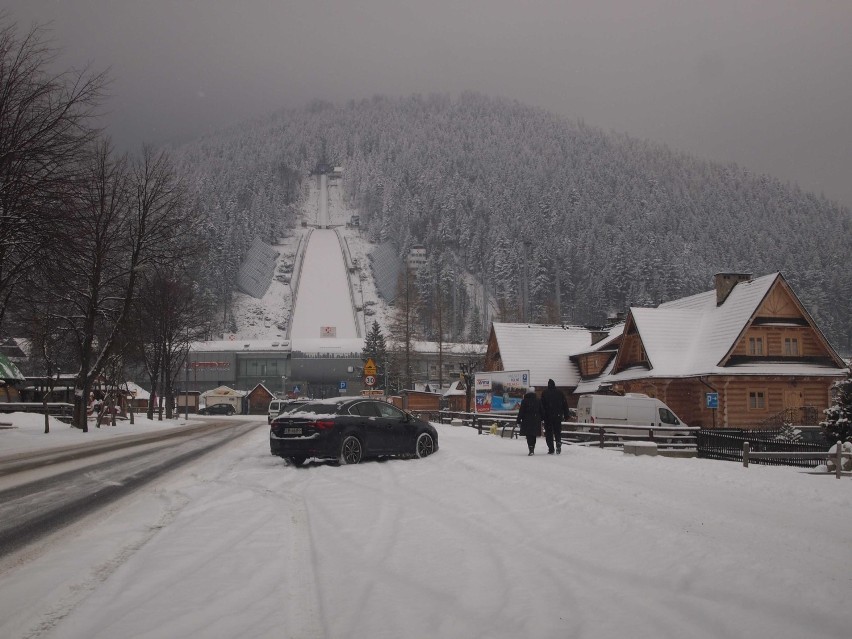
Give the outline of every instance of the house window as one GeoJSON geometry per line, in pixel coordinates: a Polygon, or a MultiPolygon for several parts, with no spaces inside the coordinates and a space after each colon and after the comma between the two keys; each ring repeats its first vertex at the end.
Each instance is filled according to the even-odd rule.
{"type": "Polygon", "coordinates": [[[798,338],[794,337],[785,337],[784,340],[784,356],[799,356],[799,347],[798,338]]]}
{"type": "Polygon", "coordinates": [[[765,391],[749,391],[749,397],[748,404],[749,410],[765,410],[766,406],[766,396],[765,391]]]}
{"type": "Polygon", "coordinates": [[[748,355],[755,356],[762,356],[764,353],[764,344],[763,337],[749,337],[748,340],[748,355]]]}

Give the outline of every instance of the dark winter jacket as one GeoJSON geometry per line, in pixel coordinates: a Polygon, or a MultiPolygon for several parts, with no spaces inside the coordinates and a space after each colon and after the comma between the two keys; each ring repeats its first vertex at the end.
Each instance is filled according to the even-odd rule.
{"type": "Polygon", "coordinates": [[[541,405],[534,392],[528,392],[524,396],[520,405],[516,421],[520,426],[520,433],[523,437],[532,435],[538,438],[541,434],[541,423],[543,416],[541,405]]]}
{"type": "Polygon", "coordinates": [[[556,388],[554,380],[550,379],[548,382],[548,387],[542,393],[540,401],[542,406],[543,417],[546,423],[551,426],[555,426],[567,419],[569,412],[567,401],[563,393],[556,388]]]}

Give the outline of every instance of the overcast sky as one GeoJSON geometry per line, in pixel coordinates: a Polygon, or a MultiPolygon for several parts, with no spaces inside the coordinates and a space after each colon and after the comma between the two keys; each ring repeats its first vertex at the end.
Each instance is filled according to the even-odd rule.
{"type": "Polygon", "coordinates": [[[98,0],[0,0],[20,27],[49,22],[65,67],[90,62],[98,69],[109,68],[113,80],[107,125],[120,147],[187,139],[283,107],[298,107],[315,98],[341,102],[381,94],[392,96],[436,92],[455,94],[467,89],[521,101],[602,128],[652,140],[706,159],[735,162],[754,171],[768,173],[852,206],[852,0],[98,0]]]}

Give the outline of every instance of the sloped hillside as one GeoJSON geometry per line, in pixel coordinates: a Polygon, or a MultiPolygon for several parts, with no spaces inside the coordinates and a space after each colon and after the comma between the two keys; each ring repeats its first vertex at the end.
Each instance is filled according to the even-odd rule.
{"type": "MultiPolygon", "coordinates": [[[[294,209],[302,194],[301,180],[319,160],[346,167],[343,188],[373,240],[394,240],[402,254],[413,244],[425,244],[430,260],[418,282],[422,298],[420,334],[427,338],[435,336],[438,306],[453,320],[443,322],[446,340],[480,339],[489,314],[458,283],[466,273],[479,278],[503,321],[520,319],[524,282],[528,281],[530,321],[593,323],[630,305],[649,305],[709,288],[715,271],[783,272],[837,347],[849,351],[852,272],[848,265],[852,225],[851,211],[821,197],[741,167],[706,162],[645,141],[605,132],[514,102],[467,93],[458,98],[416,95],[405,99],[378,98],[339,106],[317,102],[302,110],[287,110],[184,146],[176,151],[217,237],[220,265],[236,262],[256,234],[271,242],[295,222],[294,209]]],[[[223,266],[211,275],[210,288],[225,291],[231,267],[223,266]]]]}

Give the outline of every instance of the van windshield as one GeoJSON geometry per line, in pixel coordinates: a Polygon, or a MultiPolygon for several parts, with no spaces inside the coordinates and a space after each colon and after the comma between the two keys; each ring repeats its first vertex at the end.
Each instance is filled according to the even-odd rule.
{"type": "Polygon", "coordinates": [[[680,423],[678,419],[670,410],[666,408],[660,407],[659,410],[660,421],[664,424],[679,425],[680,423]]]}

